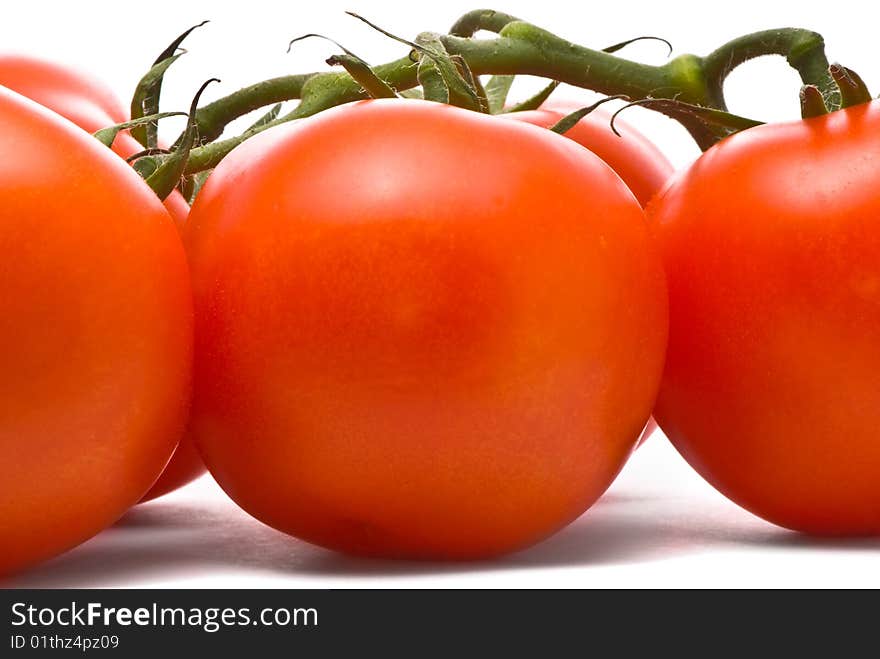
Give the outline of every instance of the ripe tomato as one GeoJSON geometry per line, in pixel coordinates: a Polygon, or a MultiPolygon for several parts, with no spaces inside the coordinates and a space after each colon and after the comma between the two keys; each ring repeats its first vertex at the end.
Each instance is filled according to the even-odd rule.
{"type": "MultiPolygon", "coordinates": [[[[673,166],[659,149],[639,131],[618,119],[617,123],[623,126],[620,137],[611,130],[611,114],[598,107],[563,135],[585,147],[597,155],[621,177],[643,207],[666,185],[674,172],[673,166]]],[[[519,112],[498,115],[499,117],[522,121],[545,128],[550,128],[567,115],[583,106],[575,103],[563,101],[555,104],[544,105],[540,110],[519,112]]],[[[637,445],[644,443],[658,427],[652,416],[646,425],[637,445]]]]}
{"type": "Polygon", "coordinates": [[[574,520],[602,494],[623,464],[650,414],[662,366],[668,317],[664,278],[641,211],[633,196],[605,164],[577,144],[546,131],[428,101],[367,101],[331,110],[297,124],[271,129],[237,149],[214,171],[192,209],[192,265],[197,324],[196,392],[192,424],[209,469],[231,497],[261,521],[316,544],[348,552],[376,556],[463,559],[492,556],[532,544],[574,520]]]}
{"type": "MultiPolygon", "coordinates": [[[[582,119],[564,135],[593,152],[609,165],[624,181],[643,207],[663,188],[673,174],[674,169],[669,161],[655,145],[634,128],[626,125],[617,136],[610,128],[611,115],[605,110],[598,108],[582,119]]],[[[521,121],[547,128],[551,127],[571,112],[579,108],[575,104],[551,105],[537,110],[497,115],[501,117],[521,121]]],[[[624,123],[618,118],[618,124],[624,123]]]]}
{"type": "MultiPolygon", "coordinates": [[[[29,98],[63,116],[90,133],[129,120],[129,115],[111,90],[82,73],[54,63],[20,55],[2,55],[0,59],[0,84],[29,98]]],[[[143,500],[150,500],[177,489],[204,473],[205,469],[191,436],[187,434],[182,440],[171,461],[159,480],[143,500]]],[[[175,191],[163,203],[173,218],[182,236],[189,212],[189,206],[181,195],[175,191]]],[[[120,132],[113,144],[113,151],[123,158],[128,158],[144,149],[128,132],[120,132]]]]}
{"type": "Polygon", "coordinates": [[[150,488],[166,464],[185,427],[191,383],[192,303],[185,255],[169,215],[136,173],[85,133],[44,108],[8,90],[0,89],[0,152],[7,155],[0,163],[0,372],[0,574],[15,571],[73,547],[114,522],[150,488]]]}
{"type": "Polygon", "coordinates": [[[55,111],[90,133],[109,126],[127,121],[130,117],[114,93],[104,85],[79,72],[57,64],[27,56],[5,54],[0,56],[0,84],[55,111]]]}
{"type": "Polygon", "coordinates": [[[662,243],[669,282],[671,323],[668,361],[656,412],[660,425],[686,459],[722,493],[752,512],[783,527],[816,534],[877,534],[880,527],[880,290],[880,104],[874,102],[806,121],[757,127],[715,145],[649,207],[662,243]]]}

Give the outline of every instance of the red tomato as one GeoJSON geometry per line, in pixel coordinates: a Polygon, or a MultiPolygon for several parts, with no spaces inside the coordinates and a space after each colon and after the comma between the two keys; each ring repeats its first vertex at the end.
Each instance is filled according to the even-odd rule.
{"type": "Polygon", "coordinates": [[[261,521],[306,540],[341,551],[374,556],[456,559],[487,557],[531,545],[575,519],[603,493],[629,455],[651,411],[665,351],[667,313],[664,277],[636,199],[605,164],[572,142],[538,128],[427,101],[366,101],[331,110],[303,122],[272,129],[236,150],[214,171],[192,209],[192,265],[197,313],[197,382],[192,425],[210,470],[230,496],[261,521]]]}
{"type": "MultiPolygon", "coordinates": [[[[596,154],[620,176],[643,207],[666,185],[674,172],[673,166],[657,147],[633,127],[626,125],[618,118],[617,123],[622,126],[620,137],[611,130],[611,114],[599,107],[563,134],[596,154]]],[[[583,106],[572,103],[564,102],[547,106],[535,111],[517,112],[497,116],[522,121],[545,128],[550,128],[567,115],[583,106]]],[[[643,444],[658,426],[652,417],[643,430],[638,445],[643,444]]]]}
{"type": "Polygon", "coordinates": [[[102,84],[79,72],[57,64],[22,55],[8,55],[0,55],[0,84],[21,94],[60,114],[90,133],[109,126],[127,121],[130,116],[112,91],[102,84]]]}
{"type": "Polygon", "coordinates": [[[763,126],[745,131],[714,146],[649,208],[662,244],[669,281],[671,322],[668,361],[656,412],[660,425],[686,459],[722,493],[752,512],[783,527],[816,534],[877,534],[880,527],[880,290],[880,104],[874,102],[806,121],[763,126]]]}
{"type": "MultiPolygon", "coordinates": [[[[598,108],[582,119],[563,135],[593,152],[609,165],[624,181],[643,207],[664,187],[674,172],[672,165],[655,145],[634,128],[624,125],[617,136],[610,128],[611,115],[605,110],[598,108]]],[[[546,128],[553,126],[561,119],[578,108],[575,104],[570,107],[553,105],[539,110],[498,115],[499,117],[522,121],[546,128]]],[[[617,119],[618,125],[622,125],[622,120],[617,119]]]]}
{"type": "MultiPolygon", "coordinates": [[[[129,116],[112,91],[99,82],[79,72],[57,64],[19,55],[2,55],[0,59],[0,84],[35,101],[68,119],[90,133],[128,120],[129,116]]],[[[205,472],[205,467],[195,447],[191,435],[187,434],[160,479],[145,497],[145,502],[183,486],[205,472]]],[[[175,191],[164,202],[182,236],[189,212],[189,207],[182,195],[175,191]]],[[[121,132],[113,143],[113,151],[126,159],[144,149],[128,132],[121,132]]]]}
{"type": "Polygon", "coordinates": [[[0,522],[0,575],[16,571],[69,549],[113,523],[151,487],[170,458],[186,423],[191,384],[192,306],[186,259],[169,214],[135,172],[88,135],[22,96],[0,88],[0,153],[8,155],[0,161],[0,276],[0,522]]]}

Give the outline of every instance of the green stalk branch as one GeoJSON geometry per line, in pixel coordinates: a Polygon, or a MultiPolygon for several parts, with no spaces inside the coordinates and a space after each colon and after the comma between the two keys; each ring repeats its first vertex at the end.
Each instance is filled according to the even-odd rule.
{"type": "Polygon", "coordinates": [[[840,108],[840,92],[829,72],[829,64],[824,51],[824,39],[817,33],[792,27],[758,32],[735,39],[723,45],[704,58],[702,63],[706,78],[714,87],[712,93],[720,104],[716,109],[725,110],[722,87],[727,76],[738,66],[749,60],[766,55],[780,55],[786,57],[788,64],[798,72],[804,85],[813,85],[819,89],[828,109],[840,108]]]}
{"type": "Polygon", "coordinates": [[[311,73],[279,77],[259,82],[244,88],[204,106],[198,110],[196,118],[201,142],[209,142],[218,138],[228,123],[252,111],[277,103],[300,98],[304,83],[318,73],[311,73]]]}
{"type": "MultiPolygon", "coordinates": [[[[705,57],[685,54],[658,66],[634,62],[616,55],[571,43],[547,31],[503,13],[490,10],[478,10],[467,14],[456,22],[449,35],[440,36],[440,42],[450,56],[460,57],[472,75],[533,75],[592,90],[607,95],[624,95],[636,101],[646,99],[666,99],[720,111],[726,110],[723,92],[724,79],[736,66],[755,57],[772,54],[784,56],[799,73],[805,85],[816,86],[831,109],[841,106],[839,89],[829,74],[822,37],[811,31],[789,28],[756,33],[733,40],[705,57]],[[488,40],[472,37],[479,30],[495,32],[497,36],[488,40]]],[[[315,114],[328,108],[368,97],[363,87],[346,72],[324,72],[280,77],[255,84],[209,104],[198,111],[196,118],[203,143],[216,139],[229,122],[253,110],[287,100],[300,99],[300,105],[285,115],[250,129],[240,136],[204,145],[192,151],[185,173],[190,174],[214,167],[229,151],[255,133],[285,122],[315,114]]],[[[375,74],[398,93],[418,86],[418,63],[409,56],[373,68],[375,74]]]]}
{"type": "Polygon", "coordinates": [[[450,35],[461,37],[472,37],[479,31],[483,30],[498,33],[507,25],[521,20],[503,12],[487,9],[480,9],[471,11],[459,18],[449,31],[450,35]]]}

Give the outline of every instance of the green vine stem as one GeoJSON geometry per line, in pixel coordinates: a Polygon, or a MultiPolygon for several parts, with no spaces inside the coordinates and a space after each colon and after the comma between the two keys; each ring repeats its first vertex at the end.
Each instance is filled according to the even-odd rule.
{"type": "Polygon", "coordinates": [[[266,106],[300,98],[305,81],[322,74],[310,73],[277,77],[253,84],[217,100],[207,104],[198,110],[197,117],[200,138],[202,142],[209,142],[218,138],[228,123],[251,112],[266,106]]]}
{"type": "Polygon", "coordinates": [[[788,64],[798,72],[804,85],[813,85],[819,89],[828,108],[837,110],[840,106],[840,92],[829,71],[829,64],[824,51],[824,39],[820,34],[807,30],[784,28],[753,33],[730,41],[703,58],[702,63],[705,79],[712,88],[711,93],[720,105],[716,109],[724,110],[723,84],[729,74],[737,67],[747,61],[764,55],[780,55],[786,57],[788,64]]]}
{"type": "MultiPolygon", "coordinates": [[[[735,67],[752,58],[774,54],[783,56],[799,73],[804,84],[817,87],[830,110],[840,106],[840,91],[830,75],[821,36],[812,31],[790,28],[754,33],[731,41],[704,57],[685,54],[657,66],[634,62],[619,56],[574,44],[536,26],[503,13],[486,9],[467,13],[455,23],[450,34],[439,37],[449,55],[461,57],[473,75],[534,75],[609,95],[625,95],[634,100],[667,99],[721,111],[726,110],[723,89],[724,80],[735,67]],[[480,30],[494,32],[496,36],[486,39],[473,36],[480,30]]],[[[289,113],[255,127],[236,137],[206,144],[192,151],[186,169],[187,175],[213,168],[229,151],[252,135],[274,125],[309,116],[334,106],[368,97],[367,93],[347,72],[335,71],[279,77],[252,85],[209,104],[199,110],[196,119],[203,143],[216,139],[228,123],[253,110],[284,101],[299,99],[300,103],[289,113]]],[[[418,57],[408,56],[373,68],[375,74],[399,93],[418,85],[418,57]]]]}

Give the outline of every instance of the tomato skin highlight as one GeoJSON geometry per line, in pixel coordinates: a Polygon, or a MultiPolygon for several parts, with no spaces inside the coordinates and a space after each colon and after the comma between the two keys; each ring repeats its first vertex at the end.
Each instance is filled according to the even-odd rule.
{"type": "MultiPolygon", "coordinates": [[[[23,55],[0,55],[0,84],[36,102],[68,119],[91,134],[103,128],[130,120],[128,112],[109,88],[79,71],[51,62],[23,55]]],[[[186,434],[159,480],[143,500],[151,500],[175,490],[192,481],[206,471],[191,435],[186,434]]],[[[172,217],[185,244],[185,229],[190,207],[176,189],[162,202],[172,217]]],[[[112,144],[112,150],[124,160],[142,151],[143,147],[128,131],[121,131],[112,144]]]]}
{"type": "MultiPolygon", "coordinates": [[[[665,186],[674,172],[674,168],[662,152],[640,132],[617,119],[621,135],[616,135],[610,128],[611,114],[602,108],[597,108],[564,133],[564,136],[589,149],[613,169],[624,181],[643,207],[665,186]]],[[[502,114],[498,117],[521,121],[549,129],[567,115],[579,108],[575,105],[551,105],[537,110],[502,114]]]]}
{"type": "Polygon", "coordinates": [[[53,113],[15,93],[0,88],[0,152],[13,155],[0,160],[0,278],[0,504],[0,574],[13,573],[75,546],[113,523],[148,490],[164,468],[186,425],[192,378],[192,302],[185,254],[168,213],[136,173],[99,143],[53,113]]]}
{"type": "Polygon", "coordinates": [[[670,346],[655,418],[685,458],[704,478],[736,503],[777,525],[812,534],[869,535],[880,532],[880,313],[880,103],[873,102],[813,119],[750,129],[714,146],[648,208],[663,250],[670,291],[670,346]]]}
{"type": "Polygon", "coordinates": [[[209,469],[226,492],[250,514],[283,531],[331,549],[371,556],[447,559],[485,558],[531,545],[575,519],[602,494],[627,459],[651,411],[663,360],[667,318],[664,276],[636,199],[604,163],[575,144],[546,131],[434,103],[409,101],[366,101],[328,111],[306,121],[272,129],[237,148],[212,174],[193,207],[191,256],[197,323],[196,392],[192,425],[209,469]]]}

